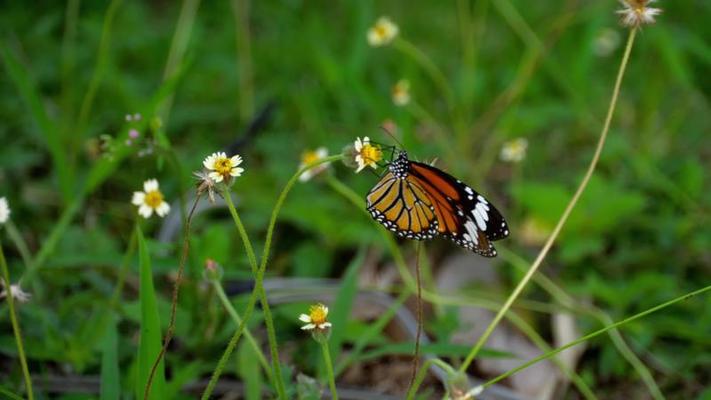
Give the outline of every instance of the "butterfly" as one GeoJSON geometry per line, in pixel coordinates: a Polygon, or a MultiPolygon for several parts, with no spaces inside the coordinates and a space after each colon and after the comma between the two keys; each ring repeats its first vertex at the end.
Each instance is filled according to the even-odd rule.
{"type": "Polygon", "coordinates": [[[406,151],[398,150],[397,156],[387,164],[387,171],[367,195],[366,206],[372,217],[386,228],[401,237],[418,240],[432,239],[436,236],[442,236],[469,250],[486,257],[495,257],[497,253],[492,242],[509,236],[509,228],[502,214],[483,196],[464,183],[434,166],[409,160],[406,151]]]}

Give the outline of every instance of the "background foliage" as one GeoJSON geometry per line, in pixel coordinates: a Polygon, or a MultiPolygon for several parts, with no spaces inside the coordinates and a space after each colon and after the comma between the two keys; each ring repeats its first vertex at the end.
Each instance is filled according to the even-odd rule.
{"type": "MultiPolygon", "coordinates": [[[[267,127],[238,145],[248,171],[236,183],[240,211],[259,253],[267,221],[279,191],[296,169],[302,150],[325,145],[334,154],[359,135],[390,142],[377,128],[387,119],[395,123],[410,154],[421,160],[439,159],[437,165],[468,181],[495,200],[510,221],[513,236],[502,245],[530,260],[562,212],[590,157],[607,103],[626,32],[616,24],[617,1],[530,2],[526,0],[434,2],[313,1],[205,2],[69,1],[30,7],[19,1],[0,5],[2,68],[0,81],[0,196],[8,196],[13,220],[33,255],[38,253],[62,224],[55,247],[32,269],[5,234],[2,239],[13,277],[30,274],[22,284],[34,297],[18,309],[31,370],[36,377],[92,377],[102,374],[102,354],[116,342],[121,387],[134,386],[139,325],[138,256],[124,258],[134,228],[130,195],[147,179],[156,176],[178,215],[178,199],[191,193],[192,175],[206,155],[239,139],[256,115],[271,103],[267,127]],[[428,55],[445,75],[454,98],[452,107],[422,66],[396,47],[369,48],[364,34],[379,15],[389,15],[400,27],[401,36],[428,55]],[[123,147],[111,156],[101,155],[101,135],[111,135],[119,146],[132,126],[156,142],[153,153],[142,156],[123,147]],[[528,157],[520,164],[502,163],[497,156],[504,141],[521,136],[529,140],[528,157]],[[401,77],[411,81],[413,104],[402,109],[392,104],[389,90],[401,77]],[[123,262],[129,267],[125,284],[115,304],[113,299],[123,262]],[[140,112],[144,118],[127,124],[124,115],[140,112]],[[114,309],[119,320],[107,322],[108,309],[114,309]]],[[[711,275],[710,89],[711,2],[663,2],[660,22],[641,31],[635,44],[610,137],[599,168],[542,271],[577,299],[596,305],[617,320],[709,283],[711,275]]],[[[202,263],[209,256],[223,265],[226,291],[234,296],[251,277],[245,253],[226,213],[218,210],[195,219],[188,275],[180,300],[176,343],[168,356],[169,392],[210,372],[235,327],[202,277],[202,263]]],[[[341,278],[358,249],[386,249],[373,223],[322,181],[297,186],[285,204],[277,230],[268,276],[341,278]]],[[[636,322],[624,329],[625,340],[651,371],[655,381],[670,398],[708,398],[711,379],[711,299],[702,296],[636,322]]],[[[646,387],[606,336],[591,342],[577,370],[600,396],[625,392],[644,399],[646,387]]],[[[298,331],[296,317],[305,307],[292,304],[275,308],[278,337],[293,369],[318,376],[318,348],[298,331]]],[[[176,242],[149,241],[160,321],[165,330],[169,313],[170,289],[179,251],[176,242]]],[[[19,390],[21,377],[5,303],[0,306],[0,381],[4,388],[19,390]]],[[[241,346],[228,373],[246,380],[254,397],[263,379],[254,375],[252,348],[241,346]]],[[[363,195],[377,178],[335,164],[332,173],[363,195]]],[[[503,298],[519,275],[503,259],[496,262],[507,285],[486,290],[485,297],[503,298]]],[[[461,249],[438,241],[429,247],[435,270],[440,259],[461,249]]],[[[368,324],[354,319],[340,340],[350,346],[368,324]]],[[[599,327],[600,322],[580,312],[577,319],[584,332],[599,327]]],[[[161,222],[155,219],[142,223],[148,237],[157,237],[161,222]]],[[[534,315],[527,318],[545,338],[549,325],[534,315]]],[[[527,297],[552,303],[547,293],[531,287],[527,297]]],[[[391,340],[381,334],[370,345],[376,347],[391,340]]],[[[65,398],[85,398],[69,390],[65,398]]],[[[447,329],[427,326],[434,335],[447,329]]],[[[255,335],[265,337],[255,321],[255,335]]]]}

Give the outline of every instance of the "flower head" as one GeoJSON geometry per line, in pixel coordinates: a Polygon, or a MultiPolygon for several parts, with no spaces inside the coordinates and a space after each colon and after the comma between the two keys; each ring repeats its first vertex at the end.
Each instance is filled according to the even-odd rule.
{"type": "MultiPolygon", "coordinates": [[[[16,300],[22,303],[29,301],[32,295],[30,293],[24,292],[21,288],[19,284],[10,284],[10,290],[11,296],[16,300]]],[[[7,292],[4,281],[1,281],[3,288],[0,294],[0,298],[4,298],[7,296],[7,292]]]]}
{"type": "Polygon", "coordinates": [[[392,42],[399,32],[399,28],[387,17],[380,17],[375,24],[368,31],[367,36],[368,42],[371,46],[376,47],[384,46],[392,42]]]}
{"type": "MultiPolygon", "coordinates": [[[[299,169],[318,161],[328,156],[328,150],[324,147],[320,147],[315,150],[309,150],[302,153],[301,158],[301,162],[299,166],[299,169]]],[[[305,182],[309,180],[313,177],[323,172],[328,169],[328,164],[321,164],[306,171],[300,175],[299,179],[301,182],[305,182]]]]}
{"type": "Polygon", "coordinates": [[[395,84],[392,89],[392,99],[393,103],[397,106],[404,106],[409,103],[411,98],[410,93],[410,84],[408,80],[402,79],[395,84]]]}
{"type": "Polygon", "coordinates": [[[366,136],[362,140],[358,137],[354,144],[355,154],[355,160],[358,166],[356,172],[361,172],[367,165],[374,169],[377,168],[377,163],[383,158],[382,152],[379,146],[370,144],[370,139],[366,136]]]}
{"type": "Polygon", "coordinates": [[[216,152],[206,158],[203,162],[204,167],[211,171],[208,176],[218,183],[224,181],[229,182],[232,177],[239,177],[244,172],[244,168],[238,167],[242,162],[242,159],[238,154],[228,158],[224,152],[216,152]]]}
{"type": "Polygon", "coordinates": [[[631,27],[638,27],[644,24],[652,24],[656,22],[655,17],[660,14],[661,14],[662,10],[658,8],[647,7],[657,0],[620,0],[624,8],[617,11],[617,14],[621,15],[621,23],[626,26],[631,27]]]}
{"type": "Polygon", "coordinates": [[[164,196],[160,191],[158,181],[155,179],[151,179],[144,182],[144,192],[134,192],[133,194],[132,203],[139,207],[138,211],[141,216],[148,218],[155,212],[158,216],[163,217],[169,212],[170,208],[169,204],[164,200],[164,196]]]}
{"type": "Polygon", "coordinates": [[[3,224],[7,222],[11,213],[8,203],[5,197],[1,197],[3,198],[0,198],[0,224],[3,224]]]}
{"type": "Polygon", "coordinates": [[[518,138],[513,140],[506,142],[503,146],[500,153],[500,158],[502,161],[515,163],[520,162],[525,158],[527,149],[528,143],[527,139],[523,138],[518,138]]]}
{"type": "Polygon", "coordinates": [[[300,314],[299,320],[307,324],[303,326],[302,325],[301,329],[310,331],[317,330],[321,331],[326,330],[331,327],[331,323],[327,321],[328,309],[325,305],[319,303],[311,306],[309,310],[309,314],[300,314]]]}
{"type": "Polygon", "coordinates": [[[208,171],[202,170],[193,172],[193,176],[197,179],[197,192],[198,196],[206,192],[207,192],[209,200],[213,205],[215,203],[216,183],[209,175],[208,171]]]}

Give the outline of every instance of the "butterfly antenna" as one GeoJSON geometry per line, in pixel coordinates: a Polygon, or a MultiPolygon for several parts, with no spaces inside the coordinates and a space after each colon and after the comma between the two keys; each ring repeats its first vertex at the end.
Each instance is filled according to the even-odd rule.
{"type": "Polygon", "coordinates": [[[382,130],[396,142],[400,147],[400,148],[404,149],[404,145],[399,141],[393,131],[392,133],[385,125],[381,125],[380,128],[382,130]]]}

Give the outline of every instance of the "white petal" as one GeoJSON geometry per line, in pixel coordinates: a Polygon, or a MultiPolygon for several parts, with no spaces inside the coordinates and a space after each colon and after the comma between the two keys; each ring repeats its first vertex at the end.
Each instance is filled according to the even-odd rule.
{"type": "Polygon", "coordinates": [[[325,322],[321,324],[320,323],[319,329],[322,329],[329,328],[333,325],[329,322],[325,322]]]}
{"type": "Polygon", "coordinates": [[[230,160],[233,166],[236,166],[241,164],[243,160],[242,160],[241,156],[237,155],[234,155],[230,160]]]}
{"type": "Polygon", "coordinates": [[[219,153],[215,153],[217,154],[217,158],[227,158],[227,156],[225,152],[217,152],[219,153]]]}
{"type": "Polygon", "coordinates": [[[299,317],[299,320],[303,322],[310,323],[311,321],[311,319],[309,315],[305,314],[301,314],[299,317]]]}
{"type": "Polygon", "coordinates": [[[224,177],[220,174],[216,172],[210,172],[209,175],[210,178],[217,183],[222,182],[223,178],[224,177]]]}
{"type": "Polygon", "coordinates": [[[133,195],[132,200],[132,204],[136,205],[140,205],[139,206],[143,204],[145,199],[145,193],[143,192],[134,192],[133,195]]]}
{"type": "Polygon", "coordinates": [[[162,202],[156,210],[156,213],[161,217],[165,217],[163,216],[167,215],[170,210],[170,207],[168,203],[164,201],[165,202],[162,202]]]}
{"type": "Polygon", "coordinates": [[[159,186],[158,181],[155,179],[151,179],[144,182],[144,191],[147,193],[153,191],[158,190],[159,186]]]}
{"type": "Polygon", "coordinates": [[[234,168],[232,168],[230,172],[230,175],[234,177],[239,177],[244,172],[244,168],[238,167],[234,168]]]}
{"type": "Polygon", "coordinates": [[[329,310],[328,307],[324,306],[323,307],[324,317],[328,315],[329,310]]]}
{"type": "Polygon", "coordinates": [[[138,211],[140,215],[147,219],[148,218],[152,215],[153,211],[153,209],[145,204],[140,206],[138,211]]]}
{"type": "Polygon", "coordinates": [[[203,166],[208,169],[214,169],[214,162],[215,158],[214,155],[209,155],[203,162],[203,166]]]}
{"type": "Polygon", "coordinates": [[[328,150],[324,147],[319,147],[316,151],[316,153],[319,159],[320,159],[324,158],[328,156],[328,150]]]}
{"type": "Polygon", "coordinates": [[[305,182],[311,179],[314,174],[314,171],[312,170],[308,170],[306,171],[300,175],[299,180],[299,181],[304,182],[305,182]]]}
{"type": "Polygon", "coordinates": [[[357,152],[359,152],[362,150],[363,144],[361,141],[362,140],[358,137],[357,136],[355,143],[354,142],[354,147],[357,152]]]}
{"type": "Polygon", "coordinates": [[[313,324],[308,324],[301,327],[302,330],[312,330],[316,328],[317,327],[313,324]]]}

